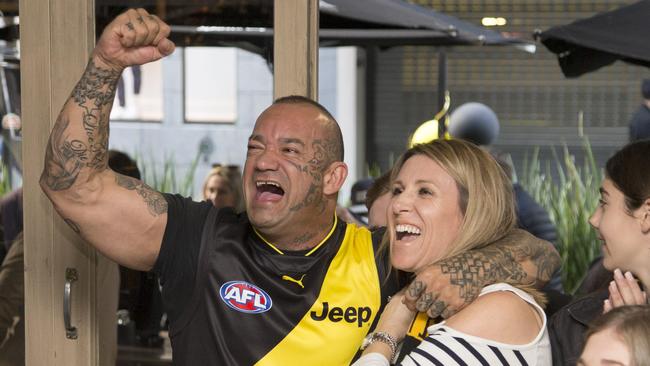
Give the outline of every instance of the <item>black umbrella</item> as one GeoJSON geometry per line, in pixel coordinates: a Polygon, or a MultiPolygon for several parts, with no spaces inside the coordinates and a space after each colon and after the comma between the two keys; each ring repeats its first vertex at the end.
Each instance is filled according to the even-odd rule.
{"type": "MultiPolygon", "coordinates": [[[[383,46],[414,45],[444,46],[449,45],[473,45],[530,44],[517,38],[506,37],[499,33],[438,12],[428,8],[412,4],[402,0],[319,0],[320,16],[319,42],[324,46],[369,45],[383,46]]],[[[151,12],[164,13],[163,17],[172,27],[172,39],[181,46],[235,46],[261,53],[272,44],[273,26],[273,0],[167,0],[162,3],[158,0],[96,0],[98,32],[126,7],[140,6],[151,12]]]]}
{"type": "Polygon", "coordinates": [[[611,11],[598,14],[592,17],[576,21],[570,24],[554,27],[538,35],[541,41],[551,52],[557,53],[559,62],[565,77],[576,77],[611,64],[618,59],[634,64],[650,67],[650,48],[647,37],[650,33],[650,0],[644,0],[611,11]]]}
{"type": "MultiPolygon", "coordinates": [[[[501,33],[487,29],[435,11],[431,9],[398,0],[321,0],[320,5],[320,20],[319,39],[322,46],[372,45],[385,47],[409,45],[449,46],[454,45],[494,45],[529,44],[521,39],[504,37],[501,33]]],[[[232,3],[233,9],[222,8],[211,14],[204,14],[200,17],[177,19],[171,18],[167,20],[172,26],[172,39],[180,45],[193,45],[236,46],[260,53],[272,46],[272,14],[273,0],[257,0],[255,12],[247,11],[238,17],[236,4],[232,3]],[[193,24],[188,24],[187,19],[191,19],[193,24]]]]}

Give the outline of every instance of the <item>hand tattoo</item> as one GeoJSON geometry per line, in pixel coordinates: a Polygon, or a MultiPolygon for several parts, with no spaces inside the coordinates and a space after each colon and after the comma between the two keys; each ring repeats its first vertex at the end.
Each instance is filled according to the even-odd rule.
{"type": "Polygon", "coordinates": [[[441,316],[445,312],[447,308],[447,304],[444,301],[440,300],[436,300],[428,309],[427,313],[430,318],[435,319],[441,316]]]}
{"type": "Polygon", "coordinates": [[[416,309],[420,312],[426,312],[431,306],[434,302],[433,296],[432,293],[425,293],[425,294],[419,297],[416,303],[416,309]]]}
{"type": "Polygon", "coordinates": [[[418,298],[425,288],[423,281],[415,280],[409,285],[408,290],[409,297],[414,298],[418,298]]]}
{"type": "Polygon", "coordinates": [[[511,259],[504,260],[496,255],[489,257],[484,256],[481,252],[466,252],[456,256],[440,262],[441,273],[449,275],[450,283],[459,287],[459,295],[464,301],[468,303],[474,300],[478,295],[485,284],[494,283],[494,279],[499,279],[510,278],[518,283],[525,279],[526,274],[518,263],[511,259]],[[500,266],[501,262],[505,262],[507,265],[500,266]]]}

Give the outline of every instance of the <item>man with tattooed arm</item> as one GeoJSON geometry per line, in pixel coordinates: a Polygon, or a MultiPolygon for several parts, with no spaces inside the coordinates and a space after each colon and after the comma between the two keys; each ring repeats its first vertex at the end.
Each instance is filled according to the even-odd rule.
{"type": "MultiPolygon", "coordinates": [[[[167,313],[175,365],[254,364],[293,364],[299,356],[301,364],[337,365],[350,363],[388,296],[398,289],[385,259],[374,256],[383,231],[372,232],[340,221],[335,214],[337,194],[347,176],[341,132],[333,116],[319,104],[303,97],[291,96],[278,99],[258,117],[250,138],[242,182],[247,212],[239,215],[230,209],[217,209],[207,202],[197,203],[181,196],[156,192],[140,181],[113,172],[107,165],[109,115],[120,73],[127,67],[157,60],[172,53],[175,45],[168,39],[170,29],[163,21],[141,9],[131,9],[117,17],[101,34],[85,72],[67,100],[51,132],[40,184],[58,212],[74,231],[112,260],[137,270],[155,270],[160,276],[167,313]]],[[[520,231],[488,246],[430,266],[417,275],[406,289],[407,306],[435,317],[449,316],[473,300],[486,284],[507,281],[525,284],[546,282],[560,261],[551,246],[520,231]]]]}

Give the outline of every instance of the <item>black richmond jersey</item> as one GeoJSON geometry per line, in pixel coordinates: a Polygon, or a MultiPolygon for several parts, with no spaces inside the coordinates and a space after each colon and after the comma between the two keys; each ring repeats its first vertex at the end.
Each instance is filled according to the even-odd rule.
{"type": "Polygon", "coordinates": [[[175,196],[165,195],[169,204],[168,223],[156,269],[161,274],[163,297],[168,309],[174,365],[345,365],[350,363],[382,305],[382,284],[386,283],[384,292],[394,292],[393,281],[384,281],[386,266],[376,256],[371,231],[336,220],[328,236],[313,250],[302,252],[283,253],[265,240],[250,225],[245,214],[236,214],[230,209],[216,209],[175,196]],[[196,265],[194,272],[187,266],[196,265]],[[187,222],[186,217],[192,218],[193,222],[187,222]]]}

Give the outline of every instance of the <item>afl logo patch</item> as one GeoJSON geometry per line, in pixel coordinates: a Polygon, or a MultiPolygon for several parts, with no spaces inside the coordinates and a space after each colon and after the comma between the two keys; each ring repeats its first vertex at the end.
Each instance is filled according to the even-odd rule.
{"type": "Polygon", "coordinates": [[[230,281],[222,285],[219,291],[221,299],[231,308],[238,311],[246,313],[262,313],[271,309],[272,305],[272,298],[264,291],[256,286],[243,281],[230,281]]]}

